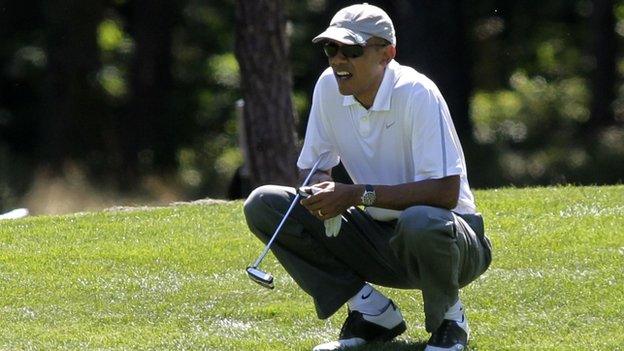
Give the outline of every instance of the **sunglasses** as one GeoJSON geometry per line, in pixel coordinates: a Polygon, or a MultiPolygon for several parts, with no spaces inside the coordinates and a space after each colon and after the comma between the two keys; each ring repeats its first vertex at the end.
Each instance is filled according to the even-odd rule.
{"type": "Polygon", "coordinates": [[[387,46],[387,44],[372,44],[364,46],[360,45],[339,45],[333,42],[327,42],[323,44],[323,49],[327,57],[331,58],[335,56],[340,52],[347,58],[351,59],[360,57],[364,54],[364,50],[366,47],[370,47],[374,46],[383,47],[387,46]]]}

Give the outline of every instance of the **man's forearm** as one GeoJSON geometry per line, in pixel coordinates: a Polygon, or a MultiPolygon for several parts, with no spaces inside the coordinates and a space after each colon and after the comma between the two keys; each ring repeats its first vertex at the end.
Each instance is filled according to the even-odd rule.
{"type": "MultiPolygon", "coordinates": [[[[460,180],[460,176],[452,176],[439,179],[433,179],[395,185],[374,185],[376,195],[376,199],[374,205],[376,207],[400,210],[416,205],[425,205],[451,209],[456,207],[459,196],[460,180]]],[[[364,190],[364,184],[353,185],[359,188],[355,193],[363,194],[364,190]]],[[[361,200],[356,197],[357,205],[361,205],[361,200]]]]}

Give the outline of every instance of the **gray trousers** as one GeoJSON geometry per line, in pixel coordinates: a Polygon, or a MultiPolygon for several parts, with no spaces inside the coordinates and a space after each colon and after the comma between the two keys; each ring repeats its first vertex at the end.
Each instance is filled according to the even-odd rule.
{"type": "MultiPolygon", "coordinates": [[[[299,286],[313,298],[318,317],[324,319],[332,315],[364,286],[365,282],[383,286],[406,289],[418,289],[422,291],[425,316],[425,326],[428,332],[434,332],[442,322],[444,314],[458,299],[459,289],[474,280],[487,269],[491,261],[491,245],[485,234],[481,215],[459,215],[445,209],[426,206],[415,206],[405,209],[399,219],[391,222],[376,221],[359,208],[352,207],[345,213],[340,232],[337,237],[326,237],[323,222],[312,215],[298,203],[291,213],[272,247],[274,255],[299,286]]],[[[295,188],[267,185],[255,189],[245,201],[244,211],[249,228],[258,238],[267,243],[295,197],[295,188]]]]}

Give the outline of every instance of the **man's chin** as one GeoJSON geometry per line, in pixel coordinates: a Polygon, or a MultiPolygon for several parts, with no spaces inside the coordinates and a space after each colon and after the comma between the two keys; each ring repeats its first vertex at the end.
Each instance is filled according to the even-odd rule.
{"type": "Polygon", "coordinates": [[[351,89],[347,89],[347,88],[342,86],[339,84],[338,83],[338,87],[340,94],[346,96],[353,95],[353,93],[351,89]]]}

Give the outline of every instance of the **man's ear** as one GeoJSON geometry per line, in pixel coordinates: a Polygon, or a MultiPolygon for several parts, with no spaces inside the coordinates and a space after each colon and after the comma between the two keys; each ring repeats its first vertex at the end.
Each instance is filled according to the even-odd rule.
{"type": "Polygon", "coordinates": [[[396,46],[392,45],[389,45],[384,48],[382,62],[383,63],[387,65],[396,55],[396,46]]]}

